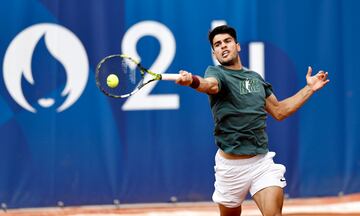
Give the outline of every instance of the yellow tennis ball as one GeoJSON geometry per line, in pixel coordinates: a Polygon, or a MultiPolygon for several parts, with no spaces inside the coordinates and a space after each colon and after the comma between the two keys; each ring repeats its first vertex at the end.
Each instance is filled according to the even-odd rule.
{"type": "Polygon", "coordinates": [[[110,74],[107,78],[107,83],[108,87],[113,88],[117,87],[119,83],[119,79],[118,79],[117,75],[113,74],[110,74]]]}

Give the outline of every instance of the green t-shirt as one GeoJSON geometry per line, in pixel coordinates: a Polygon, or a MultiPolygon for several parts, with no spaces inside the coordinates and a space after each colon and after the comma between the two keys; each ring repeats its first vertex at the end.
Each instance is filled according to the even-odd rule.
{"type": "Polygon", "coordinates": [[[270,84],[264,81],[258,73],[244,69],[240,70],[233,70],[227,69],[222,66],[209,66],[205,73],[205,78],[209,77],[213,77],[217,79],[219,84],[219,93],[209,96],[210,103],[215,125],[214,131],[215,141],[218,147],[227,153],[242,155],[247,155],[262,154],[268,152],[268,138],[265,130],[266,126],[266,119],[267,115],[265,109],[265,99],[272,94],[272,88],[270,84]]]}

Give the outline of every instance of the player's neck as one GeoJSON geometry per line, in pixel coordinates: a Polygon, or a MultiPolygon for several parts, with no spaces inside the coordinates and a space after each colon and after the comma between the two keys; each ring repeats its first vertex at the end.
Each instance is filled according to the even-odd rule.
{"type": "Polygon", "coordinates": [[[240,59],[238,56],[238,58],[234,63],[230,65],[225,65],[227,66],[223,65],[223,66],[228,69],[233,70],[241,70],[243,67],[240,59]]]}

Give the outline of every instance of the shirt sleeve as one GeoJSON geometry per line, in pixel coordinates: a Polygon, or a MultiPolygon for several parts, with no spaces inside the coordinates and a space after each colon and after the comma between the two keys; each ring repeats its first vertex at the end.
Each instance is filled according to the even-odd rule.
{"type": "Polygon", "coordinates": [[[272,85],[268,82],[267,82],[258,74],[257,74],[259,78],[262,82],[265,90],[265,96],[266,98],[270,96],[272,93],[273,95],[273,90],[272,85]]]}
{"type": "Polygon", "coordinates": [[[205,72],[204,78],[208,78],[211,77],[215,78],[218,82],[219,91],[220,91],[222,87],[224,82],[223,81],[223,76],[218,67],[214,66],[208,66],[208,67],[205,72]]]}
{"type": "Polygon", "coordinates": [[[270,96],[272,93],[273,95],[273,89],[271,84],[267,82],[264,82],[264,85],[266,98],[270,96]]]}

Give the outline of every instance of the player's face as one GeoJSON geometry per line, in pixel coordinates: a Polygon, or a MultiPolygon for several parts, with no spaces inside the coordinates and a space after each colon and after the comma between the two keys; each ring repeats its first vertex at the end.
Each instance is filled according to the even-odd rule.
{"type": "Polygon", "coordinates": [[[223,65],[225,66],[229,66],[235,64],[238,59],[238,53],[240,50],[240,44],[236,43],[233,37],[226,33],[222,34],[217,34],[213,39],[213,53],[218,61],[223,65]]]}

